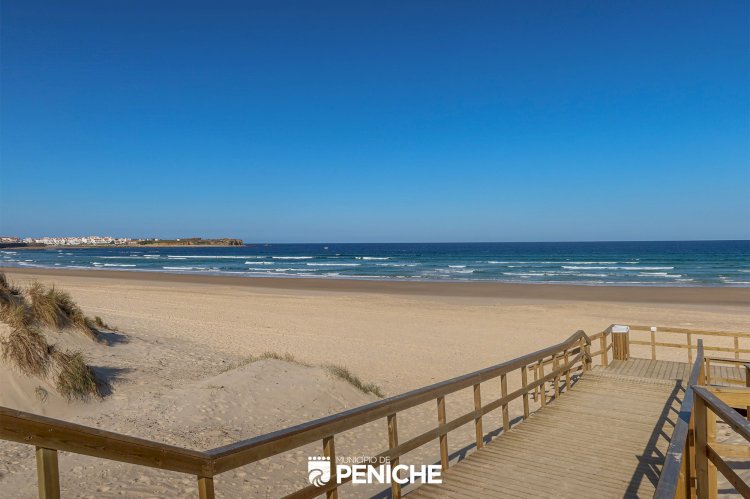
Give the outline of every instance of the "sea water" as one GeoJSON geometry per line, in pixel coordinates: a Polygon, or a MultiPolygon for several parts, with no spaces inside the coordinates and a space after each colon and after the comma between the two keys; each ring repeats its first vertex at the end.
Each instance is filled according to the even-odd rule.
{"type": "Polygon", "coordinates": [[[0,266],[147,271],[177,273],[229,275],[256,277],[303,277],[434,281],[490,281],[524,283],[556,283],[592,285],[673,286],[750,286],[750,241],[681,241],[677,242],[578,242],[556,243],[390,243],[352,244],[332,243],[300,244],[255,244],[231,247],[137,247],[17,249],[0,249],[0,266]]]}

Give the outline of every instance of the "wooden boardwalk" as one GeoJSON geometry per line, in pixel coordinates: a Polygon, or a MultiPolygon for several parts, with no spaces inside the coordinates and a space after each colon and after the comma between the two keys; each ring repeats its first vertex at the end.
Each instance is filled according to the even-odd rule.
{"type": "MultiPolygon", "coordinates": [[[[608,368],[598,368],[583,374],[567,393],[510,430],[443,473],[443,485],[424,485],[407,494],[410,498],[477,497],[651,497],[655,489],[685,389],[684,381],[690,370],[687,363],[631,359],[627,361],[613,361],[608,368]]],[[[718,368],[715,375],[739,379],[742,374],[739,369],[730,367],[731,372],[718,368]]]]}
{"type": "MultiPolygon", "coordinates": [[[[59,451],[193,475],[201,499],[215,499],[214,479],[232,470],[301,449],[316,443],[331,463],[331,479],[336,475],[336,437],[377,421],[387,426],[387,437],[370,460],[389,459],[394,466],[407,454],[426,445],[438,445],[444,483],[417,487],[408,494],[414,498],[465,497],[640,497],[656,495],[661,499],[715,495],[733,488],[750,499],[750,485],[740,476],[750,458],[750,447],[727,441],[724,429],[717,440],[717,418],[740,438],[750,443],[750,421],[738,414],[750,411],[750,362],[740,358],[750,354],[750,333],[615,324],[591,335],[580,329],[563,341],[516,358],[339,413],[208,450],[187,449],[0,406],[0,439],[35,447],[39,498],[60,499],[59,451]],[[449,432],[474,424],[476,451],[455,465],[451,460],[449,432]],[[428,403],[435,404],[437,419],[426,418],[417,434],[398,435],[399,414],[428,403]],[[447,397],[471,391],[473,410],[459,414],[446,409],[447,397]],[[689,363],[657,360],[657,349],[683,350],[689,363]],[[631,358],[630,345],[651,346],[651,359],[631,358]],[[509,410],[510,404],[523,406],[522,422],[514,424],[509,410]],[[502,422],[502,433],[492,427],[485,431],[487,421],[502,422]],[[725,482],[717,482],[717,472],[725,482]]],[[[286,497],[298,499],[337,498],[340,488],[350,486],[351,474],[319,483],[301,475],[298,488],[286,497]]],[[[391,481],[391,498],[400,499],[404,491],[399,481],[391,481]]]]}
{"type": "MultiPolygon", "coordinates": [[[[626,361],[612,360],[606,372],[637,377],[643,377],[651,379],[678,380],[687,380],[692,366],[686,363],[669,361],[632,358],[626,361]]],[[[710,365],[710,379],[714,384],[727,385],[739,385],[744,386],[746,381],[744,372],[736,367],[728,365],[710,365]]]]}

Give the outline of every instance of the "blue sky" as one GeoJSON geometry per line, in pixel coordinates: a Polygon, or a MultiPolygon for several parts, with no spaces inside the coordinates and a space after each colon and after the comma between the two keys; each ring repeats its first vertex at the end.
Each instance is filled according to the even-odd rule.
{"type": "Polygon", "coordinates": [[[520,241],[750,238],[750,5],[747,1],[396,2],[44,1],[8,0],[2,2],[0,233],[23,235],[106,234],[133,236],[234,236],[260,242],[520,241]]]}

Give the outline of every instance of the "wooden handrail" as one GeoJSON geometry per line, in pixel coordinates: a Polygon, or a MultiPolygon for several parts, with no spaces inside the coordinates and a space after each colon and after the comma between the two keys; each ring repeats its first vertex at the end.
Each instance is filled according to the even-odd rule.
{"type": "Polygon", "coordinates": [[[250,439],[207,451],[214,460],[215,473],[221,473],[319,440],[326,436],[343,432],[452,393],[521,368],[555,353],[578,344],[582,340],[590,346],[590,338],[580,329],[563,342],[506,362],[412,391],[337,414],[250,439]]]}
{"type": "Polygon", "coordinates": [[[703,341],[699,339],[698,342],[696,359],[693,365],[688,383],[671,439],[665,458],[665,462],[654,495],[654,499],[670,499],[679,496],[689,497],[690,482],[686,472],[690,470],[690,463],[685,461],[690,458],[687,453],[688,447],[689,432],[694,402],[694,392],[693,387],[699,383],[704,361],[703,341]],[[689,489],[686,494],[684,488],[689,489]],[[678,494],[680,488],[684,489],[678,494]]]}
{"type": "MultiPolygon", "coordinates": [[[[708,336],[716,336],[733,337],[737,336],[750,338],[750,333],[746,332],[739,332],[711,330],[706,330],[682,328],[667,327],[657,326],[658,332],[666,333],[687,334],[698,334],[708,336]]],[[[629,325],[630,330],[649,332],[653,326],[635,325],[629,325]]]]}
{"type": "MultiPolygon", "coordinates": [[[[547,397],[546,384],[554,380],[555,396],[559,396],[561,378],[565,376],[566,390],[570,388],[570,372],[589,369],[591,364],[590,338],[580,330],[562,342],[512,360],[344,412],[204,452],[192,450],[98,429],[7,408],[0,406],[0,439],[36,446],[40,494],[44,497],[59,497],[57,451],[64,451],[155,468],[197,475],[200,498],[213,499],[213,477],[218,474],[320,440],[324,441],[324,454],[333,453],[333,436],[381,418],[388,418],[390,447],[378,456],[394,459],[437,438],[442,442],[449,432],[473,420],[481,432],[481,416],[502,407],[505,430],[509,428],[508,403],[520,397],[524,397],[524,418],[528,416],[528,393],[539,390],[543,407],[547,397]],[[503,379],[503,394],[500,398],[483,405],[475,397],[475,410],[449,421],[442,417],[437,427],[399,444],[395,427],[395,417],[398,412],[435,400],[443,401],[446,395],[473,386],[476,391],[480,383],[498,378],[503,379]],[[523,386],[508,395],[505,380],[508,373],[519,369],[524,375],[535,366],[540,367],[541,377],[530,382],[522,376],[523,386]],[[549,373],[543,373],[543,365],[552,363],[554,367],[549,373]]],[[[292,494],[297,497],[310,497],[335,490],[338,485],[330,482],[324,488],[306,487],[292,494]]],[[[400,489],[396,486],[393,497],[400,497],[400,489]]],[[[598,333],[595,338],[604,340],[606,333],[598,333]]]]}
{"type": "Polygon", "coordinates": [[[206,453],[89,427],[8,408],[0,407],[0,439],[26,444],[48,449],[52,449],[167,470],[204,476],[211,476],[211,457],[206,453]]]}
{"type": "MultiPolygon", "coordinates": [[[[657,347],[686,349],[689,364],[693,362],[693,352],[695,348],[694,337],[719,337],[733,340],[733,346],[724,346],[704,345],[704,351],[733,353],[735,360],[739,360],[741,354],[750,354],[750,348],[740,348],[740,339],[747,343],[750,339],[750,332],[736,332],[668,327],[662,327],[638,325],[629,325],[629,331],[639,333],[650,332],[650,338],[644,339],[632,339],[628,336],[627,345],[651,346],[651,359],[656,360],[657,347]],[[680,334],[685,335],[686,339],[685,343],[672,341],[657,341],[657,334],[680,334]]],[[[604,331],[611,331],[611,327],[604,331]]]]}
{"type": "MultiPolygon", "coordinates": [[[[694,390],[697,396],[701,398],[708,408],[714,412],[718,417],[748,441],[750,441],[750,421],[743,417],[708,389],[706,387],[696,386],[694,390]]],[[[750,396],[750,391],[747,391],[749,396],[750,396]]]]}

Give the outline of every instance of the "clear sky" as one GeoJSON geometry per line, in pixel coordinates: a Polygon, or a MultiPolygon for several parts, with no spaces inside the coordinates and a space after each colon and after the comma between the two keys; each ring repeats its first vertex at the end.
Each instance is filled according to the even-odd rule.
{"type": "Polygon", "coordinates": [[[2,0],[0,232],[15,235],[234,236],[257,242],[521,241],[750,238],[750,3],[745,0],[707,1],[341,1],[66,1],[2,0]]]}

